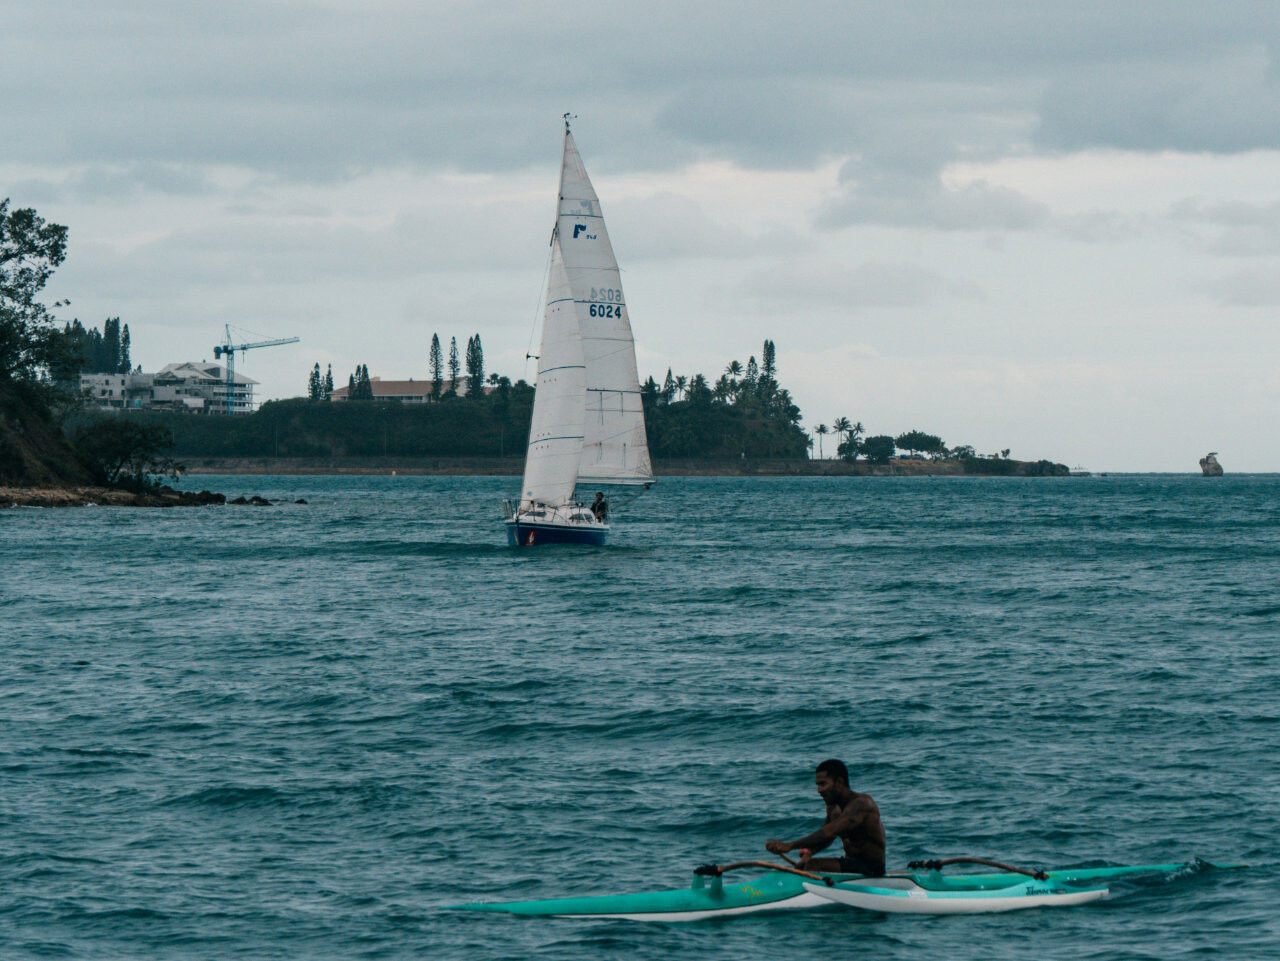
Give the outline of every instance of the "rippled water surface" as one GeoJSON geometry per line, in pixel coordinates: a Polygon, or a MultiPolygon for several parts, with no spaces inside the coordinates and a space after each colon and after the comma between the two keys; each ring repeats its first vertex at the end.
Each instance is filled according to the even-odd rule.
{"type": "Polygon", "coordinates": [[[910,478],[670,479],[636,502],[615,502],[615,539],[607,548],[507,549],[496,507],[515,479],[400,477],[192,477],[187,485],[308,502],[263,508],[0,510],[0,956],[7,958],[561,958],[632,959],[786,957],[1167,958],[1280,956],[1276,845],[1280,822],[1280,477],[1126,477],[1039,480],[910,478]],[[695,863],[762,857],[764,840],[809,832],[823,813],[811,785],[812,765],[828,755],[848,760],[856,787],[877,797],[889,834],[889,862],[972,853],[1040,866],[1207,861],[1251,863],[1248,871],[1198,870],[1119,885],[1097,906],[975,918],[911,919],[831,909],[681,925],[478,916],[439,910],[459,902],[685,887],[695,863]]]}

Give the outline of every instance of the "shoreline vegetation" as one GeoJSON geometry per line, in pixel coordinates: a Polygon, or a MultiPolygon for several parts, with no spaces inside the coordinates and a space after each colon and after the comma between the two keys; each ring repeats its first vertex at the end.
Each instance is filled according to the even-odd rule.
{"type": "MultiPolygon", "coordinates": [[[[1021,477],[1066,476],[1068,471],[1048,462],[1027,462],[1008,459],[998,461],[1000,470],[983,470],[984,464],[966,466],[961,460],[892,459],[884,465],[858,461],[770,458],[687,458],[653,461],[655,478],[682,476],[1017,476],[1021,477]]],[[[263,458],[196,458],[185,461],[185,474],[306,476],[377,475],[478,476],[521,476],[524,465],[523,457],[429,457],[263,458]]]]}
{"type": "MultiPolygon", "coordinates": [[[[312,366],[306,397],[269,401],[252,413],[233,415],[141,407],[99,408],[81,393],[81,373],[128,372],[134,343],[120,318],[108,318],[100,332],[75,320],[60,327],[38,296],[66,255],[67,229],[0,201],[0,504],[59,505],[179,506],[227,503],[223,495],[175,490],[162,482],[185,473],[286,474],[522,474],[535,387],[485,370],[479,333],[467,340],[465,392],[455,337],[450,342],[448,389],[439,337],[433,334],[429,356],[431,393],[410,404],[377,397],[366,365],[357,366],[345,393],[332,389],[332,375],[312,366]]],[[[759,360],[731,361],[718,376],[676,375],[669,368],[661,385],[651,375],[639,388],[655,475],[790,476],[947,475],[1058,476],[1070,473],[1062,463],[1011,460],[1009,450],[983,456],[968,445],[948,447],[940,437],[918,430],[869,436],[862,424],[842,416],[805,432],[799,407],[779,381],[774,342],[766,338],[759,360]]]]}
{"type": "MultiPolygon", "coordinates": [[[[298,476],[521,476],[524,464],[522,457],[494,458],[349,458],[197,458],[187,463],[181,473],[189,475],[298,476]]],[[[685,459],[654,462],[655,481],[668,477],[801,477],[908,477],[912,476],[955,477],[994,476],[966,469],[961,460],[937,461],[903,458],[880,464],[834,460],[764,459],[685,459]]],[[[126,506],[143,507],[207,506],[228,503],[268,504],[264,498],[230,501],[221,493],[180,491],[166,486],[146,493],[95,486],[55,487],[0,487],[0,509],[20,507],[126,506]]],[[[1065,471],[1046,471],[1041,465],[1049,462],[1001,461],[1006,467],[998,476],[1022,477],[1067,476],[1065,471]]]]}

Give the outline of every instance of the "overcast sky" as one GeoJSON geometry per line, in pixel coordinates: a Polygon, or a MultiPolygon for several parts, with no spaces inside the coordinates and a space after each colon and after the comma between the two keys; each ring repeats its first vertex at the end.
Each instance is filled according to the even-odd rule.
{"type": "Polygon", "coordinates": [[[563,112],[575,112],[574,134],[602,202],[626,286],[642,376],[720,371],[776,341],[780,379],[801,405],[807,430],[845,415],[877,434],[923,429],[956,444],[1114,471],[1195,471],[1201,455],[1215,449],[1227,471],[1280,471],[1280,445],[1271,445],[1280,411],[1280,96],[1280,3],[1086,2],[600,2],[512,3],[230,0],[180,4],[155,0],[7,0],[0,32],[0,194],[70,228],[69,256],[47,291],[72,303],[58,315],[91,324],[119,315],[144,369],[211,356],[228,322],[243,341],[299,335],[301,344],[250,351],[237,363],[267,398],[301,395],[312,364],[331,365],[339,383],[361,362],[384,379],[426,378],[429,338],[481,334],[489,370],[521,378],[536,323],[558,180],[563,112]]]}

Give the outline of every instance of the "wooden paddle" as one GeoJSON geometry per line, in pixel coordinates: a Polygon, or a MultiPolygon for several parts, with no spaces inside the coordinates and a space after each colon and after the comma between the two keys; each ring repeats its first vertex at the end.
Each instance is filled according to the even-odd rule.
{"type": "Polygon", "coordinates": [[[967,863],[978,864],[993,867],[1007,872],[1025,875],[1037,880],[1048,880],[1048,875],[1042,870],[1030,870],[987,859],[974,857],[956,857],[948,859],[912,861],[908,863],[908,869],[940,870],[943,866],[960,863],[967,863]]]}
{"type": "Polygon", "coordinates": [[[802,870],[797,867],[781,865],[776,863],[750,860],[723,865],[702,865],[695,868],[694,873],[699,875],[717,877],[728,871],[748,867],[764,868],[769,870],[792,874],[816,881],[820,881],[829,886],[834,886],[835,882],[831,878],[821,875],[802,870]]]}

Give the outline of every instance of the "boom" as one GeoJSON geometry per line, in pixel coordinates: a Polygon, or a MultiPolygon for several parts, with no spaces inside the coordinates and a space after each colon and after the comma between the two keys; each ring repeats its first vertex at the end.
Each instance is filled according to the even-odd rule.
{"type": "Polygon", "coordinates": [[[215,360],[225,354],[227,359],[225,386],[225,400],[224,413],[229,414],[234,412],[233,401],[235,352],[257,348],[281,345],[299,342],[299,337],[294,337],[275,339],[250,343],[235,344],[232,340],[229,325],[225,325],[225,342],[213,348],[215,360]]]}

